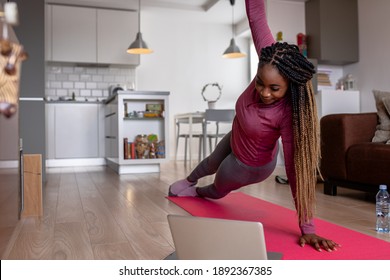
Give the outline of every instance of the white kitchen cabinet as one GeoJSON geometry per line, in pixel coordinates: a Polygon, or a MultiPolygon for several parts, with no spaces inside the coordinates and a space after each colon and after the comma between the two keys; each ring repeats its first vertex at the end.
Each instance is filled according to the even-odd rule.
{"type": "Polygon", "coordinates": [[[62,62],[73,62],[96,63],[97,57],[97,49],[96,45],[97,37],[97,33],[96,16],[97,10],[93,8],[79,7],[56,5],[52,5],[51,17],[52,60],[62,62]]]}
{"type": "Polygon", "coordinates": [[[45,5],[45,27],[44,25],[45,31],[44,29],[45,35],[45,61],[51,60],[52,58],[52,10],[51,5],[45,5]]]}
{"type": "Polygon", "coordinates": [[[105,157],[113,161],[118,158],[118,146],[117,142],[118,120],[118,111],[117,100],[113,100],[113,101],[109,103],[104,106],[105,118],[105,124],[104,128],[105,132],[104,136],[105,138],[105,157]]]}
{"type": "Polygon", "coordinates": [[[139,55],[131,55],[126,53],[127,47],[136,36],[138,29],[138,15],[136,11],[124,10],[117,10],[88,7],[57,5],[52,5],[48,4],[46,8],[46,57],[47,61],[81,63],[115,64],[122,65],[139,65],[140,60],[139,55]]]}
{"type": "Polygon", "coordinates": [[[86,165],[104,165],[104,118],[103,105],[98,103],[80,103],[76,102],[60,103],[50,103],[46,104],[46,141],[47,145],[46,156],[49,161],[48,166],[86,165]]]}
{"type": "Polygon", "coordinates": [[[106,103],[105,115],[106,121],[105,134],[106,159],[107,165],[120,174],[133,173],[138,173],[159,172],[161,163],[167,161],[169,157],[169,120],[168,116],[169,110],[169,106],[168,102],[169,92],[122,91],[108,99],[106,103]],[[135,157],[131,158],[125,158],[125,148],[124,139],[127,138],[129,142],[134,142],[137,135],[149,135],[156,134],[159,141],[164,142],[164,156],[159,158],[139,158],[135,157]],[[125,110],[125,105],[128,112],[144,112],[147,104],[152,104],[161,105],[164,110],[163,117],[159,116],[155,117],[142,117],[138,116],[126,117],[125,110]]]}
{"type": "Polygon", "coordinates": [[[126,51],[131,42],[134,40],[138,31],[138,16],[136,11],[113,10],[101,9],[97,9],[97,29],[98,33],[97,38],[97,62],[104,64],[117,64],[138,65],[140,62],[140,56],[129,54],[126,51]]]}

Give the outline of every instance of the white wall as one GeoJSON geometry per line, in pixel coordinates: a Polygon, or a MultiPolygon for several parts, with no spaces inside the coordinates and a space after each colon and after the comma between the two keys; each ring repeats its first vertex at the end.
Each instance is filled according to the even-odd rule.
{"type": "Polygon", "coordinates": [[[296,44],[297,40],[296,35],[301,32],[305,34],[305,3],[301,2],[288,1],[278,0],[273,0],[268,2],[267,9],[267,15],[269,26],[275,38],[278,31],[283,31],[283,41],[287,42],[291,44],[296,44]]]}
{"type": "MultiPolygon", "coordinates": [[[[240,59],[222,59],[222,54],[229,45],[232,33],[230,25],[203,23],[195,20],[190,11],[160,9],[147,7],[149,8],[142,10],[141,23],[141,31],[148,46],[154,50],[153,54],[141,56],[141,65],[136,69],[136,89],[141,90],[149,90],[170,91],[170,140],[170,150],[174,152],[174,121],[173,116],[178,113],[198,111],[203,111],[208,107],[201,95],[202,88],[206,83],[217,82],[223,86],[222,97],[217,103],[216,108],[234,108],[236,99],[247,85],[249,80],[249,69],[248,58],[240,59]]],[[[242,51],[248,54],[248,40],[243,38],[235,38],[242,51]]],[[[182,158],[183,149],[179,153],[182,158]]]]}
{"type": "Polygon", "coordinates": [[[344,67],[344,73],[350,73],[354,75],[356,79],[358,88],[361,93],[361,112],[367,112],[376,111],[375,103],[372,90],[375,89],[390,91],[390,37],[388,36],[390,24],[390,1],[386,0],[358,0],[359,20],[359,62],[348,66],[344,67]]]}

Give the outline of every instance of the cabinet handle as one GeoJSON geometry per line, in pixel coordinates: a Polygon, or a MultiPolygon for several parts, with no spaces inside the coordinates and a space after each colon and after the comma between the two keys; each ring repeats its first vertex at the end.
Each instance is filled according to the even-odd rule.
{"type": "Polygon", "coordinates": [[[116,112],[111,113],[104,116],[107,117],[105,118],[110,117],[114,115],[116,115],[116,112]]]}
{"type": "Polygon", "coordinates": [[[19,205],[19,210],[18,217],[20,220],[23,211],[24,209],[24,169],[23,150],[21,147],[20,149],[19,159],[20,163],[20,172],[19,176],[20,180],[20,186],[19,193],[20,191],[19,200],[20,198],[19,205]]]}

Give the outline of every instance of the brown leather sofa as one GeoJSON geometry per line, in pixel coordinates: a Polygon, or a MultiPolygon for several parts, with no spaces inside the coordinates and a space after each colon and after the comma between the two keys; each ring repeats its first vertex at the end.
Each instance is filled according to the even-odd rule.
{"type": "Polygon", "coordinates": [[[390,188],[390,145],[383,143],[373,143],[371,141],[375,133],[377,122],[377,113],[360,113],[358,114],[339,114],[327,115],[320,119],[321,137],[321,151],[322,155],[320,167],[324,180],[324,193],[330,195],[337,195],[337,187],[345,187],[364,191],[373,194],[377,193],[380,184],[387,184],[390,188]]]}

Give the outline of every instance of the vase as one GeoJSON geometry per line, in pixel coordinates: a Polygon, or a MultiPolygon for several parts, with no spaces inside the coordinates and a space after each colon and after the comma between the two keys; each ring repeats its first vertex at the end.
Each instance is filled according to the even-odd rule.
{"type": "Polygon", "coordinates": [[[208,101],[208,108],[211,109],[215,109],[216,105],[216,101],[208,101]]]}

